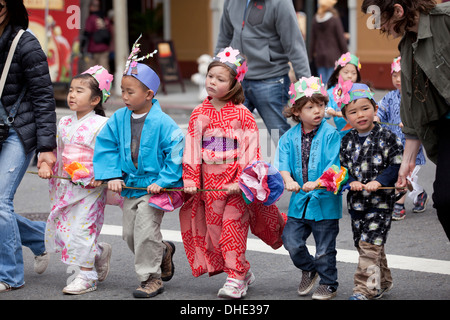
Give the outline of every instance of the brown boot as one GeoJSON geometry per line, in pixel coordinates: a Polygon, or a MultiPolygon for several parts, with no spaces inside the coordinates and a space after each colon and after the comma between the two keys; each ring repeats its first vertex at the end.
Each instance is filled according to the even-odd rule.
{"type": "Polygon", "coordinates": [[[148,298],[153,297],[163,292],[164,288],[162,280],[159,278],[153,278],[151,275],[147,281],[141,282],[141,285],[133,292],[133,296],[136,298],[148,298]]]}
{"type": "Polygon", "coordinates": [[[166,246],[161,265],[161,279],[164,281],[169,281],[173,277],[174,271],[175,268],[173,263],[173,259],[172,259],[175,252],[175,245],[171,242],[167,241],[163,241],[163,242],[166,246]]]}

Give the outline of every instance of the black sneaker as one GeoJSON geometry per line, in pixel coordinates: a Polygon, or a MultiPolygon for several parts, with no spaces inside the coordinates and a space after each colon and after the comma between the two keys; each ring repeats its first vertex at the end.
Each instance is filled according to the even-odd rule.
{"type": "Polygon", "coordinates": [[[426,192],[424,190],[422,193],[417,196],[417,200],[414,203],[414,207],[412,211],[415,213],[420,213],[425,211],[426,209],[426,205],[428,201],[428,197],[426,192]]]}

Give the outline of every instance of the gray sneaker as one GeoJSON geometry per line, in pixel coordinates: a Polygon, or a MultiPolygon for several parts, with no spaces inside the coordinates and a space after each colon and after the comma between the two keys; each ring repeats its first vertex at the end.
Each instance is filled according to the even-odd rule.
{"type": "Polygon", "coordinates": [[[110,269],[110,261],[112,250],[112,248],[110,244],[102,242],[97,245],[102,249],[102,253],[101,254],[95,261],[95,268],[97,272],[98,276],[98,281],[100,282],[104,281],[107,277],[109,273],[110,269]]]}
{"type": "Polygon", "coordinates": [[[317,272],[314,271],[310,272],[306,271],[302,271],[302,279],[298,289],[298,293],[300,296],[307,295],[312,289],[318,276],[317,272]]]}
{"type": "Polygon", "coordinates": [[[44,252],[44,253],[38,256],[35,256],[34,267],[34,271],[39,274],[41,274],[47,269],[49,262],[49,254],[46,252],[44,252]]]}
{"type": "Polygon", "coordinates": [[[317,300],[329,300],[333,298],[337,295],[337,292],[335,288],[331,286],[325,285],[320,285],[317,289],[312,296],[312,299],[317,300]]]}

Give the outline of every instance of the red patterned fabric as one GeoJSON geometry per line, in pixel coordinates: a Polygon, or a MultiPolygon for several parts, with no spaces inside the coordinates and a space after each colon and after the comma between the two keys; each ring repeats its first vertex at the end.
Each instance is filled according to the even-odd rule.
{"type": "MultiPolygon", "coordinates": [[[[193,276],[197,277],[205,273],[212,275],[223,272],[236,279],[243,279],[250,267],[245,255],[249,226],[253,233],[275,249],[281,246],[281,234],[286,220],[275,205],[267,206],[260,204],[246,204],[241,194],[230,195],[223,191],[209,191],[198,193],[187,198],[180,211],[180,222],[182,237],[188,261],[191,267],[193,276]]],[[[230,184],[238,182],[239,176],[245,167],[261,158],[258,127],[250,111],[243,105],[228,104],[218,111],[206,100],[194,110],[190,119],[183,159],[183,179],[185,187],[192,186],[202,189],[224,189],[230,184]],[[202,148],[203,139],[209,140],[213,137],[237,140],[238,148],[221,151],[202,148]]]]}

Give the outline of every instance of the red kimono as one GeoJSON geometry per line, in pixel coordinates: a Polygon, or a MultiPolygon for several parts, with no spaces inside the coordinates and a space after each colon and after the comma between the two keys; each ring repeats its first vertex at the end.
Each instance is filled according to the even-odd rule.
{"type": "MultiPolygon", "coordinates": [[[[285,221],[285,215],[281,214],[275,205],[267,206],[260,204],[247,204],[241,194],[228,194],[224,191],[202,191],[188,198],[180,210],[180,222],[182,237],[188,261],[191,267],[193,275],[197,277],[205,273],[214,274],[225,272],[232,278],[243,280],[250,267],[245,255],[249,226],[253,233],[275,249],[282,245],[281,236],[285,221]]],[[[226,189],[229,184],[237,183],[243,169],[261,158],[258,129],[252,113],[243,105],[235,105],[230,102],[219,111],[214,108],[207,98],[203,103],[195,108],[190,119],[183,159],[183,181],[185,187],[196,187],[200,189],[226,189]]]]}

